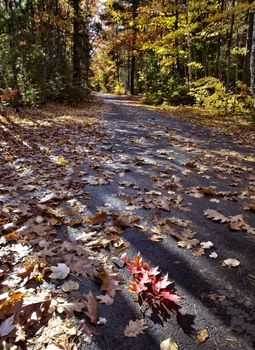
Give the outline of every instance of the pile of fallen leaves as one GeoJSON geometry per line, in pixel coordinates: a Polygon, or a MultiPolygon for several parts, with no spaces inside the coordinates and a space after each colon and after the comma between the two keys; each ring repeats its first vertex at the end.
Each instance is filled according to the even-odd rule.
{"type": "Polygon", "coordinates": [[[147,262],[143,262],[143,260],[139,253],[132,260],[128,257],[124,257],[123,260],[127,266],[129,271],[132,275],[133,279],[129,288],[130,291],[138,294],[140,303],[146,302],[150,304],[161,304],[168,300],[168,301],[175,302],[179,301],[181,298],[173,292],[173,291],[169,286],[172,282],[168,281],[168,275],[163,276],[162,277],[158,267],[151,268],[147,262]]]}

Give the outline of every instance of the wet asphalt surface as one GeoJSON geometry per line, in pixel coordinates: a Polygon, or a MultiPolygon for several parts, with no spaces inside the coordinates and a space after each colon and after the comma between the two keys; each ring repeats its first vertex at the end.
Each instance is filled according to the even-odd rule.
{"type": "MultiPolygon", "coordinates": [[[[96,350],[121,350],[130,349],[141,350],[160,349],[159,343],[171,336],[181,349],[189,350],[196,349],[255,349],[255,286],[247,276],[255,274],[255,236],[241,231],[231,231],[226,224],[220,224],[206,218],[202,212],[207,209],[221,210],[225,215],[244,214],[246,220],[251,226],[255,227],[255,213],[242,211],[243,201],[220,198],[219,203],[210,201],[211,197],[194,198],[187,193],[187,188],[198,186],[215,186],[217,191],[245,192],[250,185],[247,175],[247,167],[250,175],[255,167],[254,162],[247,162],[243,158],[255,151],[251,147],[240,144],[234,138],[218,133],[216,130],[194,125],[146,108],[127,98],[108,95],[100,95],[109,108],[105,116],[109,142],[99,145],[102,156],[111,156],[112,162],[100,163],[101,170],[119,170],[113,180],[108,184],[98,186],[86,185],[84,189],[93,196],[88,205],[91,212],[95,212],[97,207],[107,206],[113,210],[126,210],[127,203],[121,200],[120,192],[135,196],[136,192],[155,190],[167,194],[167,190],[157,187],[152,177],[163,171],[168,177],[175,175],[181,177],[183,189],[180,194],[189,211],[185,212],[173,207],[170,211],[155,209],[138,209],[133,212],[147,221],[153,213],[160,212],[164,215],[173,216],[192,222],[189,228],[196,232],[196,237],[201,241],[212,241],[214,245],[210,252],[217,251],[218,259],[209,258],[209,252],[200,257],[193,256],[190,250],[178,247],[175,238],[166,234],[161,242],[151,242],[146,235],[134,227],[124,229],[123,237],[131,245],[127,255],[132,257],[139,251],[144,259],[154,266],[159,266],[161,271],[169,274],[169,279],[174,281],[176,293],[184,299],[178,303],[180,307],[164,320],[152,315],[148,309],[144,315],[148,327],[143,334],[130,338],[123,335],[124,330],[130,320],[135,320],[142,317],[136,297],[128,292],[125,284],[116,294],[113,306],[99,305],[99,316],[107,319],[106,325],[98,326],[98,333],[90,345],[84,343],[81,349],[96,350]],[[227,268],[220,265],[221,261],[228,258],[237,258],[241,264],[238,268],[227,268]],[[209,339],[199,346],[196,339],[197,330],[206,328],[209,333],[209,339]],[[184,164],[194,160],[200,166],[187,173],[184,164]],[[120,184],[125,180],[136,185],[137,189],[120,184]],[[210,300],[209,293],[224,297],[219,300],[210,300]],[[121,168],[126,174],[122,177],[118,176],[121,168]]],[[[92,283],[85,281],[81,285],[84,291],[92,290],[96,295],[100,294],[92,283]]],[[[128,279],[126,271],[116,264],[116,268],[119,274],[128,279]]]]}

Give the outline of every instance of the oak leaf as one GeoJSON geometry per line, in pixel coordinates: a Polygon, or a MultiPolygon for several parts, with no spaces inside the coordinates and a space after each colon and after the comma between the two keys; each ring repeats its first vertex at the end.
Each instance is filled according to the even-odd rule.
{"type": "Polygon", "coordinates": [[[221,223],[225,223],[229,221],[229,219],[222,214],[216,210],[210,209],[208,209],[204,211],[205,216],[209,219],[210,219],[214,221],[220,221],[221,223]]]}
{"type": "Polygon", "coordinates": [[[103,295],[101,295],[96,297],[100,304],[101,303],[108,305],[112,305],[113,303],[113,298],[112,298],[107,294],[103,295]]]}
{"type": "Polygon", "coordinates": [[[139,319],[135,321],[133,321],[131,320],[127,326],[124,331],[124,335],[128,337],[135,337],[143,332],[147,327],[145,323],[144,319],[139,319]]]}
{"type": "Polygon", "coordinates": [[[61,285],[63,286],[61,287],[64,292],[68,292],[76,290],[80,289],[79,288],[79,283],[75,281],[70,280],[63,283],[65,284],[61,285]]]}

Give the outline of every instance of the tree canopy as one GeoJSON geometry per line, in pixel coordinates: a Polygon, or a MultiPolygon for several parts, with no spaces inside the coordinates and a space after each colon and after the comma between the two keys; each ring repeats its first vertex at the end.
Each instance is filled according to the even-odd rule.
{"type": "Polygon", "coordinates": [[[153,104],[196,104],[203,107],[230,112],[242,112],[253,109],[255,92],[254,83],[255,21],[254,15],[255,3],[250,0],[212,0],[208,1],[178,0],[149,1],[145,0],[52,0],[5,0],[0,3],[0,26],[1,30],[0,45],[0,85],[2,103],[8,99],[13,101],[14,105],[43,103],[49,100],[58,100],[62,101],[85,98],[90,88],[120,94],[141,94],[146,96],[146,102],[153,104]]]}
{"type": "Polygon", "coordinates": [[[254,37],[253,33],[254,11],[255,5],[253,1],[220,0],[206,1],[179,0],[167,1],[144,1],[140,0],[122,1],[106,0],[101,17],[104,25],[105,39],[101,44],[94,59],[93,68],[95,73],[94,82],[99,89],[119,93],[142,93],[147,95],[147,102],[159,104],[163,102],[175,104],[197,103],[203,106],[210,106],[231,111],[242,110],[251,107],[253,103],[250,94],[254,94],[254,37]]]}

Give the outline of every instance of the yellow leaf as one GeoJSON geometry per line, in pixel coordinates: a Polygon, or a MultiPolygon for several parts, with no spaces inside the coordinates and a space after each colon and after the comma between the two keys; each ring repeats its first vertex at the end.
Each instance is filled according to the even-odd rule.
{"type": "Polygon", "coordinates": [[[197,340],[199,344],[203,343],[204,342],[208,339],[209,335],[208,331],[206,330],[208,329],[200,329],[199,331],[198,329],[197,336],[197,340]]]}
{"type": "Polygon", "coordinates": [[[178,346],[173,339],[174,338],[169,337],[169,338],[165,340],[160,343],[160,350],[178,350],[179,348],[178,346]]]}

